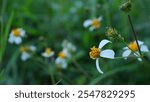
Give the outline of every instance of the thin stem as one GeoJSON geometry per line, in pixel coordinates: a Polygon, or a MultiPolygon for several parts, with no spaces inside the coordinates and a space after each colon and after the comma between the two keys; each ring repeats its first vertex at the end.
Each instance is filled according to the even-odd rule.
{"type": "Polygon", "coordinates": [[[61,78],[59,81],[54,84],[57,85],[63,80],[61,78]]]}
{"type": "Polygon", "coordinates": [[[142,57],[142,55],[139,44],[137,38],[136,33],[133,26],[130,15],[128,15],[128,19],[132,29],[134,38],[135,38],[138,48],[140,54],[142,57]]]}
{"type": "Polygon", "coordinates": [[[81,71],[84,75],[89,76],[89,75],[83,68],[77,61],[73,60],[74,65],[81,71]]]}
{"type": "Polygon", "coordinates": [[[48,64],[49,72],[52,83],[53,86],[55,84],[54,71],[53,67],[51,67],[51,64],[48,64]]]}
{"type": "Polygon", "coordinates": [[[95,16],[96,12],[96,0],[92,0],[92,5],[93,3],[92,8],[92,17],[95,18],[96,14],[95,16]]]}

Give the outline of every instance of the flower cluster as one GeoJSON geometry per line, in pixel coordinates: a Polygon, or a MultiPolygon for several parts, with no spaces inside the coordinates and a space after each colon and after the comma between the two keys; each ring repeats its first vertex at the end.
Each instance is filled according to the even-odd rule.
{"type": "MultiPolygon", "coordinates": [[[[23,42],[23,39],[26,35],[26,31],[22,28],[16,28],[12,30],[9,36],[8,41],[9,43],[19,45],[23,42]]],[[[30,57],[31,59],[31,55],[36,52],[36,47],[33,45],[21,45],[20,50],[19,50],[21,54],[21,60],[24,61],[28,60],[30,57]]]]}
{"type": "MultiPolygon", "coordinates": [[[[138,41],[136,36],[135,31],[133,31],[134,35],[136,41],[132,42],[128,44],[125,42],[124,37],[121,36],[116,29],[111,27],[107,27],[106,35],[110,40],[114,40],[120,42],[121,42],[126,45],[127,45],[127,46],[123,48],[122,58],[126,59],[130,57],[131,56],[137,57],[138,61],[142,61],[144,51],[145,52],[149,52],[148,48],[145,44],[144,46],[144,42],[140,41],[138,41]]],[[[93,46],[91,49],[91,52],[90,50],[89,55],[91,59],[95,59],[96,61],[96,67],[98,71],[98,72],[102,74],[103,72],[100,67],[99,64],[99,58],[103,57],[104,58],[115,59],[115,52],[113,50],[109,49],[104,50],[102,49],[106,44],[111,43],[111,41],[104,39],[102,40],[100,41],[102,42],[100,42],[98,47],[93,46]]],[[[99,18],[90,20],[89,19],[84,21],[83,25],[85,28],[89,26],[90,26],[89,30],[92,31],[95,29],[97,29],[101,26],[101,22],[102,18],[101,15],[99,18]]],[[[131,1],[129,0],[129,1],[123,4],[120,8],[122,10],[126,12],[129,12],[131,9],[131,1]]],[[[131,25],[132,29],[133,30],[134,30],[131,20],[130,16],[128,14],[129,21],[131,25]]]]}
{"type": "MultiPolygon", "coordinates": [[[[76,47],[70,42],[69,42],[66,40],[64,40],[62,44],[63,49],[61,49],[63,50],[59,52],[57,58],[56,57],[54,64],[55,62],[56,67],[63,68],[63,69],[67,68],[68,64],[68,63],[72,57],[72,54],[76,51],[76,47]]],[[[25,30],[21,28],[16,28],[18,29],[13,29],[10,34],[8,41],[8,42],[12,44],[14,43],[18,45],[22,43],[23,40],[22,39],[26,34],[25,35],[25,30]]],[[[20,50],[19,50],[21,54],[21,60],[24,61],[25,61],[32,57],[33,54],[37,51],[37,47],[36,47],[32,45],[21,45],[20,50]]],[[[41,53],[41,56],[47,59],[52,57],[56,54],[55,53],[51,48],[47,47],[46,49],[45,47],[45,51],[41,53]]]]}

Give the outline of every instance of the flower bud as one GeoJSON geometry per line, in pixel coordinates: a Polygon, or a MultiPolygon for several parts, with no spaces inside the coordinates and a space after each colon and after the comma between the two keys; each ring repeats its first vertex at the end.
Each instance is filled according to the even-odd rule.
{"type": "Polygon", "coordinates": [[[131,10],[131,0],[128,0],[128,1],[120,6],[120,10],[125,11],[123,12],[129,13],[131,10]]]}
{"type": "Polygon", "coordinates": [[[109,38],[112,40],[123,41],[124,41],[124,39],[119,33],[118,35],[118,31],[114,28],[110,27],[108,27],[106,34],[108,37],[109,38]]]}

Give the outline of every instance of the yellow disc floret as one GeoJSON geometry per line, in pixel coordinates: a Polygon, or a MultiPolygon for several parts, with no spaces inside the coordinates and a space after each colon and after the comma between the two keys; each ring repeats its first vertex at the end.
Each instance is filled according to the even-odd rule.
{"type": "Polygon", "coordinates": [[[27,48],[23,46],[20,47],[20,52],[22,53],[27,51],[27,48]]]}
{"type": "Polygon", "coordinates": [[[63,59],[67,56],[62,52],[59,52],[58,57],[59,57],[63,59]]]}
{"type": "Polygon", "coordinates": [[[138,46],[136,42],[131,42],[128,46],[131,50],[135,52],[136,51],[138,51],[138,46]]]}
{"type": "Polygon", "coordinates": [[[100,26],[100,21],[97,19],[93,19],[92,22],[92,26],[95,28],[99,28],[100,26]]]}
{"type": "Polygon", "coordinates": [[[12,29],[12,34],[17,37],[20,36],[20,32],[21,33],[19,29],[14,29],[13,31],[12,29]]]}
{"type": "Polygon", "coordinates": [[[52,51],[50,48],[46,48],[45,53],[49,55],[50,53],[51,55],[52,51]]]}
{"type": "Polygon", "coordinates": [[[91,49],[90,53],[89,51],[90,58],[94,59],[99,58],[100,54],[100,49],[95,47],[94,45],[91,49]]]}

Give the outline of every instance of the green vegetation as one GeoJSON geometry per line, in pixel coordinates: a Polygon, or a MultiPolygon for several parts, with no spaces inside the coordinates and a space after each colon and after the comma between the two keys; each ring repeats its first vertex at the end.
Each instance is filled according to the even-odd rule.
{"type": "MultiPolygon", "coordinates": [[[[121,4],[125,3],[128,0],[0,0],[0,84],[48,84],[69,85],[75,84],[79,85],[92,84],[104,85],[115,84],[150,84],[150,52],[144,53],[137,58],[142,57],[142,62],[138,61],[136,56],[132,56],[126,59],[122,58],[123,48],[127,46],[131,42],[135,41],[135,36],[133,36],[133,30],[131,27],[131,23],[132,23],[137,36],[138,40],[143,41],[146,46],[150,49],[150,5],[149,7],[150,1],[148,0],[131,0],[132,6],[130,5],[127,6],[127,11],[123,6],[122,10],[130,13],[125,13],[120,10],[121,4]],[[106,39],[113,41],[109,44],[103,49],[112,48],[115,53],[115,58],[113,59],[100,58],[99,62],[101,69],[104,73],[102,74],[99,73],[96,68],[95,60],[91,59],[89,55],[90,49],[94,46],[98,46],[101,40],[106,39]],[[21,31],[25,30],[25,36],[21,36],[22,42],[19,44],[11,43],[8,41],[10,37],[10,33],[15,32],[15,36],[19,36],[17,28],[22,28],[21,31]],[[94,24],[97,28],[90,32],[90,27],[84,27],[83,24],[87,19],[92,19],[100,17],[102,15],[102,20],[98,24],[96,23],[94,24]],[[65,58],[63,65],[56,65],[56,59],[59,58],[65,58]],[[27,60],[22,60],[22,54],[27,51],[30,56],[27,60]],[[113,33],[109,31],[109,36],[108,35],[108,27],[112,27],[115,31],[113,33]],[[129,22],[128,15],[130,15],[132,21],[133,22],[129,22]],[[30,46],[36,47],[36,51],[32,48],[30,46]],[[50,55],[44,55],[43,56],[44,52],[50,55]],[[67,51],[62,50],[67,47],[67,51]],[[119,40],[115,38],[116,37],[120,38],[119,40]],[[64,65],[65,62],[68,65],[64,65]],[[107,38],[111,37],[111,39],[107,38]],[[70,45],[66,45],[69,43],[70,45]]],[[[139,51],[139,49],[134,48],[133,50],[139,51]]],[[[61,60],[58,60],[58,64],[61,60]]],[[[129,50],[131,47],[129,45],[129,50]]]]}

